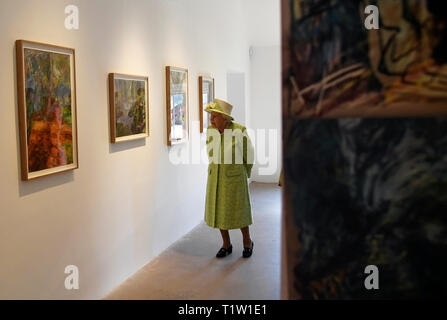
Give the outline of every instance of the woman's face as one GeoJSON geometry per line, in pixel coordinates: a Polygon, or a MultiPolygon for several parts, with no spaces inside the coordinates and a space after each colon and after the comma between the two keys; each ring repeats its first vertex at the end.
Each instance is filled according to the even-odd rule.
{"type": "Polygon", "coordinates": [[[222,131],[226,128],[228,121],[228,120],[225,116],[220,113],[216,112],[211,112],[211,114],[210,121],[212,126],[216,128],[220,131],[222,131]]]}

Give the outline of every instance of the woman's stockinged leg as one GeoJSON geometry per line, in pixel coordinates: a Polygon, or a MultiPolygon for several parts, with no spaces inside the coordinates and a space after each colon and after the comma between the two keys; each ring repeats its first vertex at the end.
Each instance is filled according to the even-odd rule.
{"type": "Polygon", "coordinates": [[[222,248],[228,249],[229,248],[231,243],[230,239],[229,232],[228,230],[224,230],[220,229],[221,234],[223,242],[222,248]]]}
{"type": "Polygon", "coordinates": [[[252,241],[250,237],[249,229],[248,225],[247,227],[241,228],[241,230],[243,238],[243,244],[245,248],[251,248],[252,246],[252,241]]]}

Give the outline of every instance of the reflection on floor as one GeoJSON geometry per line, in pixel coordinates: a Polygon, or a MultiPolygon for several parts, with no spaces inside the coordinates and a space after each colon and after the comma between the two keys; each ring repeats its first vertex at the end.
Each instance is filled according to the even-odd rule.
{"type": "Polygon", "coordinates": [[[218,229],[213,229],[202,223],[184,237],[175,243],[155,259],[142,268],[109,294],[105,299],[199,299],[280,299],[280,235],[281,189],[273,184],[251,183],[250,188],[253,210],[254,223],[251,228],[251,234],[255,244],[253,255],[250,259],[242,259],[242,239],[240,230],[230,231],[233,247],[233,254],[223,259],[216,259],[215,255],[221,245],[220,235],[218,229]]]}

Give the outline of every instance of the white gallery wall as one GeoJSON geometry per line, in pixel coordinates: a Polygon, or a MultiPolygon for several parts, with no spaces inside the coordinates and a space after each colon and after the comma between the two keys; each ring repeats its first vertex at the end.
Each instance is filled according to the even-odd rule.
{"type": "Polygon", "coordinates": [[[250,103],[249,88],[250,62],[248,52],[249,45],[245,31],[245,12],[239,0],[1,0],[0,7],[0,299],[28,298],[85,299],[102,297],[200,222],[203,218],[207,171],[204,164],[174,166],[169,160],[169,148],[166,141],[165,66],[171,65],[189,68],[190,121],[198,121],[198,75],[207,73],[215,78],[216,96],[226,99],[227,71],[245,73],[247,81],[246,103],[250,103]],[[15,66],[15,42],[17,38],[69,47],[76,49],[77,110],[78,118],[79,170],[26,182],[20,181],[20,163],[15,66]],[[149,116],[150,138],[114,145],[109,144],[108,84],[107,77],[110,72],[149,76],[149,116]],[[80,12],[80,29],[69,31],[64,28],[64,7],[70,4],[78,5],[80,12]],[[80,273],[80,289],[68,291],[64,287],[66,265],[77,265],[80,273]]]}

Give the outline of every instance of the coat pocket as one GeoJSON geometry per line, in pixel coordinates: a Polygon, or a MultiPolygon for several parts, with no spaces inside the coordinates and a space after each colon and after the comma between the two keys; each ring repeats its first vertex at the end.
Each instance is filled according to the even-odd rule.
{"type": "Polygon", "coordinates": [[[242,174],[241,167],[237,166],[232,166],[234,167],[227,168],[225,171],[226,176],[229,177],[233,177],[240,176],[242,174]]]}

